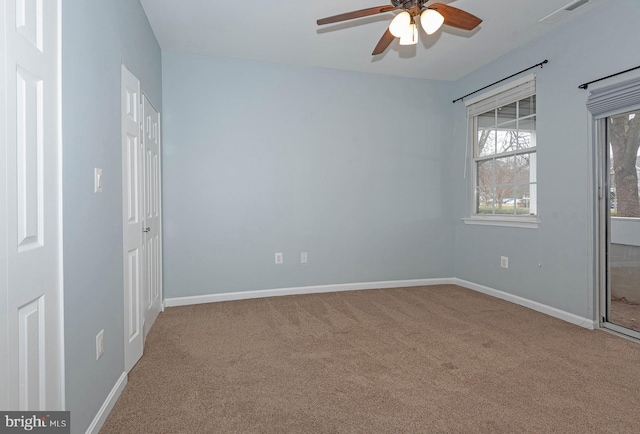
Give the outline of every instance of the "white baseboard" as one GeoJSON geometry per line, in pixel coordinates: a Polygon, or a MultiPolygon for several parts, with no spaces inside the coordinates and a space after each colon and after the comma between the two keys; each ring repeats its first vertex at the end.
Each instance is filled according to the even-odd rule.
{"type": "Polygon", "coordinates": [[[128,378],[127,373],[123,372],[109,394],[90,425],[87,429],[86,434],[98,434],[100,430],[114,406],[117,400],[126,386],[128,378]]]}
{"type": "Polygon", "coordinates": [[[455,278],[451,279],[453,284],[473,290],[498,298],[520,305],[579,326],[592,330],[596,328],[596,322],[586,318],[537,302],[518,296],[488,287],[463,280],[455,278]]]}
{"type": "Polygon", "coordinates": [[[196,296],[169,298],[165,299],[165,305],[169,307],[217,302],[248,299],[281,296],[346,291],[376,289],[387,288],[421,286],[428,286],[446,284],[453,284],[454,279],[448,278],[441,279],[420,279],[358,283],[325,285],[272,289],[234,292],[196,296]]]}
{"type": "Polygon", "coordinates": [[[421,286],[427,286],[447,284],[457,285],[517,304],[588,329],[596,329],[595,321],[534,301],[475,283],[456,278],[442,278],[438,279],[421,279],[342,284],[311,286],[236,292],[172,298],[165,299],[164,306],[170,307],[216,302],[268,297],[306,294],[387,288],[421,286]]]}

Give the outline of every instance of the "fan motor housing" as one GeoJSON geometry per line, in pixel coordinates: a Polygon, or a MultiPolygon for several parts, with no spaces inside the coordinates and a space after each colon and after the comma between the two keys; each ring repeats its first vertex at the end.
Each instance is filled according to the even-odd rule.
{"type": "Polygon", "coordinates": [[[403,9],[408,11],[409,10],[417,7],[420,11],[427,2],[431,0],[391,0],[391,3],[394,7],[403,9]]]}

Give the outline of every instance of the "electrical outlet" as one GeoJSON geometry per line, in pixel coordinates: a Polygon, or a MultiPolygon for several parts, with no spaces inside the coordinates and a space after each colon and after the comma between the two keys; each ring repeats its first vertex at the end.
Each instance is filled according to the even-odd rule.
{"type": "Polygon", "coordinates": [[[104,329],[102,329],[96,336],[96,360],[98,360],[104,353],[104,329]]]}
{"type": "Polygon", "coordinates": [[[300,260],[301,264],[307,264],[308,260],[308,257],[307,252],[301,252],[300,260]]]}
{"type": "Polygon", "coordinates": [[[283,264],[283,253],[275,253],[275,264],[283,264]]]}
{"type": "Polygon", "coordinates": [[[501,256],[500,266],[503,268],[508,269],[509,267],[509,258],[505,256],[501,256]]]}

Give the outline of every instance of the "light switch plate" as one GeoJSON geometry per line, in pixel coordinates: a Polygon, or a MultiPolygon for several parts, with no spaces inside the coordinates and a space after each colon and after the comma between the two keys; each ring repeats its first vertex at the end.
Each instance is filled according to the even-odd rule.
{"type": "Polygon", "coordinates": [[[102,185],[102,169],[100,168],[94,168],[94,193],[102,193],[103,190],[102,185]]]}

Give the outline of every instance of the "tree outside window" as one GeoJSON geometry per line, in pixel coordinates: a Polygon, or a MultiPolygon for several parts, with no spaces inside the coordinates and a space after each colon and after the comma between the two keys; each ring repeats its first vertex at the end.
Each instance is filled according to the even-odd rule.
{"type": "Polygon", "coordinates": [[[610,158],[610,172],[611,176],[610,187],[611,215],[619,217],[640,217],[640,200],[638,183],[640,168],[640,111],[634,111],[608,118],[607,127],[607,134],[609,142],[610,158]]]}
{"type": "Polygon", "coordinates": [[[475,180],[475,214],[486,215],[536,215],[536,191],[536,100],[534,95],[481,114],[474,117],[475,144],[474,148],[475,180]]]}

